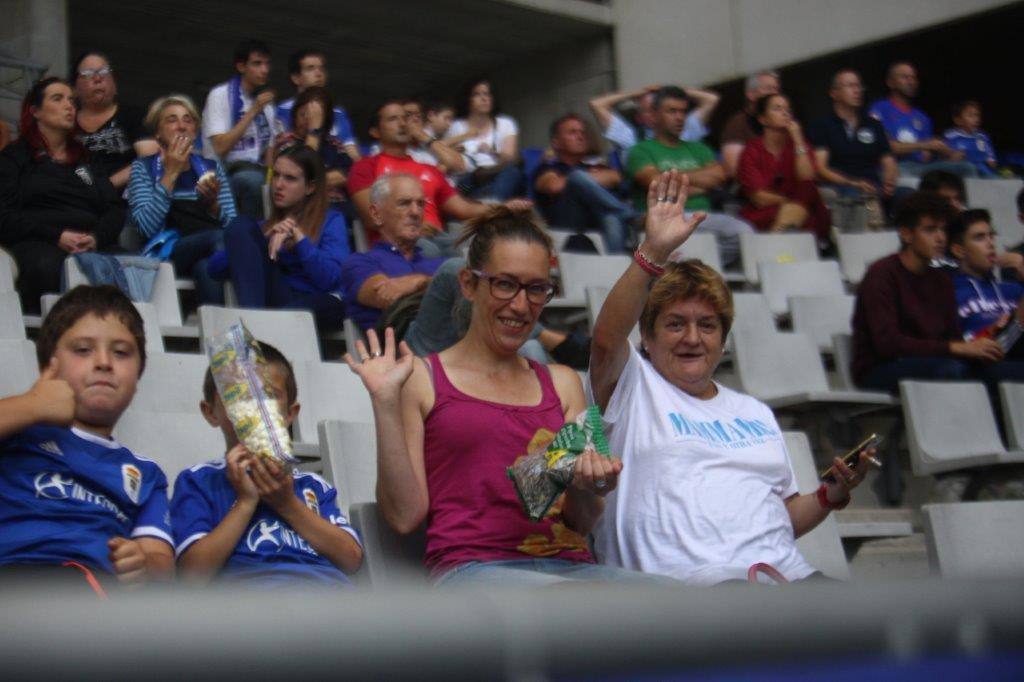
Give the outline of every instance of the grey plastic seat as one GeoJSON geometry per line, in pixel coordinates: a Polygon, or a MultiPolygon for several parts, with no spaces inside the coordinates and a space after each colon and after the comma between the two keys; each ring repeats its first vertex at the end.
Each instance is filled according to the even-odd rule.
{"type": "MultiPolygon", "coordinates": [[[[849,579],[850,573],[840,536],[835,514],[830,514],[815,529],[796,540],[797,547],[808,563],[829,577],[842,580],[849,579]]],[[[785,443],[796,478],[800,494],[813,493],[820,485],[811,448],[807,436],[802,432],[783,432],[785,443]]]]}
{"type": "Polygon", "coordinates": [[[293,362],[299,392],[299,401],[301,406],[296,422],[296,440],[308,443],[316,443],[318,438],[317,424],[325,420],[335,420],[372,423],[374,419],[370,397],[361,380],[344,363],[310,362],[293,362]]]}
{"type": "Polygon", "coordinates": [[[420,584],[426,583],[426,573],[423,563],[426,541],[425,531],[421,529],[403,537],[390,528],[380,513],[377,503],[358,503],[350,506],[349,520],[360,534],[364,549],[363,565],[355,576],[357,583],[366,583],[375,588],[420,584]]]}
{"type": "Polygon", "coordinates": [[[846,281],[853,285],[859,284],[869,266],[880,258],[896,252],[899,248],[899,239],[897,231],[880,231],[878,232],[850,233],[837,233],[836,240],[840,265],[843,277],[846,281]]]}
{"type": "Polygon", "coordinates": [[[830,389],[818,350],[809,337],[799,333],[782,333],[740,329],[734,337],[735,360],[734,365],[743,390],[774,408],[794,410],[814,409],[818,407],[847,405],[862,408],[890,408],[898,403],[888,393],[830,389]]]}
{"type": "Polygon", "coordinates": [[[831,351],[833,347],[833,335],[838,334],[852,334],[852,318],[855,301],[855,296],[844,294],[828,296],[824,295],[798,296],[790,296],[789,303],[793,330],[808,335],[815,343],[820,351],[831,351]]]}
{"type": "MultiPolygon", "coordinates": [[[[585,291],[587,312],[589,329],[592,334],[599,313],[610,291],[609,287],[600,287],[588,286],[585,291]]],[[[631,332],[628,339],[631,344],[635,346],[639,346],[641,339],[639,325],[635,325],[631,332]]]]}
{"type": "Polygon", "coordinates": [[[834,334],[832,338],[832,354],[836,372],[839,378],[840,387],[844,389],[857,390],[850,367],[853,356],[853,341],[852,334],[845,333],[843,334],[834,334]]]}
{"type": "Polygon", "coordinates": [[[0,297],[0,338],[7,339],[26,339],[25,324],[22,315],[21,303],[18,294],[13,292],[1,292],[0,297]]]}
{"type": "Polygon", "coordinates": [[[187,413],[192,412],[199,414],[199,403],[203,397],[202,390],[203,382],[208,365],[208,358],[202,354],[180,353],[160,353],[148,356],[145,370],[139,382],[137,390],[131,404],[131,409],[156,412],[162,411],[187,413]]]}
{"type": "Polygon", "coordinates": [[[355,251],[361,253],[369,251],[369,243],[366,231],[362,222],[358,217],[352,220],[352,231],[355,251]]]}
{"type": "Polygon", "coordinates": [[[1009,443],[1012,448],[1019,449],[1024,449],[1024,383],[1017,383],[1005,382],[1000,384],[1000,394],[1005,426],[1009,443]]]}
{"type": "Polygon", "coordinates": [[[19,339],[6,339],[0,338],[0,365],[3,369],[0,373],[0,397],[8,397],[24,393],[37,381],[39,374],[35,346],[33,342],[23,338],[19,339]]]}
{"type": "Polygon", "coordinates": [[[723,269],[718,243],[714,234],[699,231],[690,235],[684,243],[671,254],[670,261],[680,261],[688,259],[698,259],[722,275],[723,269]]]}
{"type": "Polygon", "coordinates": [[[576,302],[582,308],[585,304],[585,289],[589,286],[611,287],[617,281],[629,266],[631,258],[625,255],[598,255],[563,253],[558,257],[562,288],[561,298],[576,302]]]}
{"type": "Polygon", "coordinates": [[[913,472],[920,476],[954,470],[1000,463],[1024,462],[1024,450],[1007,451],[1000,438],[985,385],[979,382],[948,382],[903,380],[900,385],[908,444],[913,472]]]}
{"type": "MultiPolygon", "coordinates": [[[[563,253],[563,249],[566,242],[577,230],[565,229],[549,228],[547,231],[554,244],[554,250],[557,255],[563,253]]],[[[595,246],[599,255],[607,255],[607,250],[603,235],[597,231],[587,231],[583,233],[595,246]]]]}
{"type": "Polygon", "coordinates": [[[1005,577],[1021,577],[1024,573],[1024,524],[1020,523],[1024,515],[1024,501],[1000,501],[996,502],[971,502],[923,505],[922,514],[926,544],[931,567],[945,579],[979,579],[1005,577]]]}
{"type": "Polygon", "coordinates": [[[757,285],[760,281],[758,264],[763,262],[780,263],[788,263],[804,261],[815,261],[819,258],[814,236],[807,233],[771,234],[745,233],[741,235],[741,259],[743,274],[747,282],[757,285]]]}
{"type": "Polygon", "coordinates": [[[1022,181],[1018,178],[1007,179],[999,178],[971,178],[965,180],[968,202],[971,208],[985,208],[990,212],[998,237],[998,243],[1004,247],[1016,246],[1024,239],[1024,226],[1019,221],[1016,201],[1016,197],[1022,188],[1022,181]]]}
{"type": "Polygon", "coordinates": [[[371,422],[355,422],[336,420],[325,420],[318,423],[318,436],[323,466],[323,476],[335,486],[342,501],[348,504],[376,502],[377,460],[375,427],[371,417],[371,422]]]}
{"type": "Polygon", "coordinates": [[[345,318],[343,325],[343,336],[346,346],[346,350],[355,356],[356,348],[356,342],[360,340],[366,342],[365,334],[362,331],[352,320],[345,318]]]}
{"type": "MultiPolygon", "coordinates": [[[[155,308],[161,331],[169,336],[196,337],[196,332],[195,328],[184,327],[173,266],[170,262],[161,263],[153,286],[152,297],[149,303],[155,308]]],[[[64,262],[64,273],[68,291],[80,284],[89,284],[88,280],[82,272],[73,258],[66,258],[64,262]]]]}
{"type": "Polygon", "coordinates": [[[199,463],[223,458],[225,451],[225,443],[220,429],[211,427],[205,420],[197,407],[187,412],[162,410],[156,411],[139,409],[132,405],[120,418],[114,432],[114,437],[138,455],[156,462],[168,478],[169,492],[173,492],[174,479],[181,471],[199,463]]]}
{"type": "Polygon", "coordinates": [[[290,362],[319,361],[321,356],[313,314],[304,310],[277,310],[230,308],[205,305],[199,307],[200,347],[205,351],[207,339],[222,333],[241,320],[258,340],[266,341],[274,346],[284,354],[290,362]]]}
{"type": "Polygon", "coordinates": [[[777,316],[785,315],[790,312],[789,299],[795,296],[844,296],[845,290],[837,261],[802,261],[790,263],[762,262],[758,264],[761,288],[768,301],[770,311],[777,316]]]}
{"type": "Polygon", "coordinates": [[[0,293],[16,292],[15,284],[17,277],[17,267],[16,262],[13,257],[5,250],[0,247],[0,293]]]}

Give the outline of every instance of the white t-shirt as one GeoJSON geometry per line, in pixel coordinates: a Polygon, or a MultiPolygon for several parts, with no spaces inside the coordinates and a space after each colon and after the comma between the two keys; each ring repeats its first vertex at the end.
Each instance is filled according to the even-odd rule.
{"type": "Polygon", "coordinates": [[[629,358],[603,416],[612,453],[619,453],[624,463],[617,489],[607,496],[607,506],[593,533],[600,562],[650,573],[666,575],[693,584],[712,584],[731,579],[745,580],[749,566],[761,562],[771,564],[791,580],[803,579],[815,571],[798,552],[785,500],[798,490],[781,431],[770,409],[760,401],[717,384],[718,394],[710,400],[696,399],[668,382],[631,344],[629,358]]]}
{"type": "MultiPolygon", "coordinates": [[[[202,116],[203,152],[207,158],[217,159],[210,138],[230,131],[234,124],[231,118],[229,83],[225,82],[214,87],[210,92],[206,100],[202,116]]],[[[225,163],[237,161],[247,161],[259,164],[263,163],[262,155],[267,146],[260,147],[256,123],[254,119],[232,149],[220,160],[225,163]]],[[[263,112],[270,127],[270,145],[278,133],[282,132],[277,123],[275,108],[271,103],[264,107],[263,112]]],[[[241,94],[242,106],[241,114],[253,107],[253,98],[242,90],[241,94]]]]}
{"type": "MultiPolygon", "coordinates": [[[[490,131],[475,138],[466,140],[460,144],[461,151],[470,163],[472,168],[481,168],[494,166],[498,164],[498,156],[502,143],[509,137],[518,136],[518,127],[514,119],[506,116],[498,116],[490,131]],[[489,151],[480,151],[482,145],[488,146],[489,151]]],[[[469,130],[468,122],[464,119],[458,119],[453,122],[448,131],[446,137],[454,137],[465,133],[469,130]]]]}

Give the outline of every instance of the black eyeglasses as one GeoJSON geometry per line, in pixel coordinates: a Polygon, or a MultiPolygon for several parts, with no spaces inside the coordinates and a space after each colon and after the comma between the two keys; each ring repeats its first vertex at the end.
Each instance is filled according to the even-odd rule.
{"type": "Polygon", "coordinates": [[[500,276],[493,276],[478,270],[471,270],[472,274],[488,282],[491,295],[498,300],[510,300],[515,298],[521,290],[525,290],[528,301],[535,304],[545,304],[553,298],[555,291],[555,286],[549,282],[535,282],[524,284],[511,278],[500,276]]]}

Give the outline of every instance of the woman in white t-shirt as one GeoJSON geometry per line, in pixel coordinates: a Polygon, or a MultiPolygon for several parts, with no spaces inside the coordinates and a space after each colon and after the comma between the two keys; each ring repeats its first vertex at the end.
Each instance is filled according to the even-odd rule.
{"type": "Polygon", "coordinates": [[[817,574],[796,549],[795,538],[813,529],[833,510],[846,505],[851,490],[862,481],[868,462],[863,456],[855,470],[835,459],[835,480],[813,494],[799,495],[780,429],[770,409],[760,401],[720,385],[713,380],[733,317],[732,296],[718,273],[698,261],[666,262],[703,219],[701,213],[685,219],[683,208],[688,194],[686,178],[671,170],[649,187],[645,239],[634,255],[634,260],[612,289],[595,323],[591,353],[590,377],[592,396],[603,411],[611,450],[622,456],[623,470],[594,533],[598,557],[602,562],[700,584],[746,579],[754,564],[769,564],[789,580],[801,580],[817,574]],[[633,348],[627,338],[639,320],[643,347],[633,348]]]}
{"type": "Polygon", "coordinates": [[[481,79],[470,84],[459,107],[459,118],[452,124],[447,133],[447,139],[457,138],[462,141],[455,147],[463,154],[468,170],[456,177],[460,192],[473,198],[492,198],[503,201],[514,197],[522,193],[523,174],[519,164],[518,139],[518,126],[513,118],[499,114],[499,108],[490,81],[481,79]]]}

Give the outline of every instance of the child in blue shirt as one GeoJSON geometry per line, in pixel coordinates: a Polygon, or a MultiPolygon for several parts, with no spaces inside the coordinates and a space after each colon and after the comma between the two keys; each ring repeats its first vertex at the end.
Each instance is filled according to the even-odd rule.
{"type": "MultiPolygon", "coordinates": [[[[225,459],[201,464],[181,472],[176,481],[171,506],[177,562],[182,577],[200,583],[216,578],[268,585],[304,583],[331,586],[351,584],[346,574],[354,573],[362,563],[362,549],[358,536],[338,507],[337,490],[316,474],[292,471],[265,458],[253,456],[238,440],[208,369],[204,382],[201,409],[210,425],[221,429],[225,439],[225,459]]],[[[265,343],[260,344],[268,363],[262,378],[272,389],[289,426],[298,413],[297,389],[291,363],[274,347],[265,343]]]]}
{"type": "Polygon", "coordinates": [[[104,585],[137,584],[150,580],[171,580],[174,568],[165,475],[155,463],[137,456],[110,437],[114,427],[132,399],[145,364],[145,341],[142,319],[131,301],[114,286],[80,286],[63,296],[44,319],[36,346],[41,377],[27,393],[0,400],[0,566],[31,572],[47,572],[76,581],[85,580],[100,594],[104,585]]]}
{"type": "MultiPolygon", "coordinates": [[[[954,280],[960,326],[965,338],[969,340],[981,334],[1003,329],[1013,316],[1024,317],[1024,286],[1017,282],[1000,282],[995,279],[996,263],[996,234],[992,227],[989,212],[983,209],[969,209],[961,214],[960,219],[949,228],[950,253],[959,261],[960,269],[954,280]]],[[[1023,357],[1024,342],[1019,342],[1006,356],[1015,360],[1023,357]]]]}
{"type": "Polygon", "coordinates": [[[980,177],[994,177],[997,163],[994,148],[988,135],[981,129],[981,108],[978,102],[971,100],[955,103],[952,112],[954,127],[945,131],[944,138],[948,146],[965,154],[965,160],[975,166],[980,177]]]}

